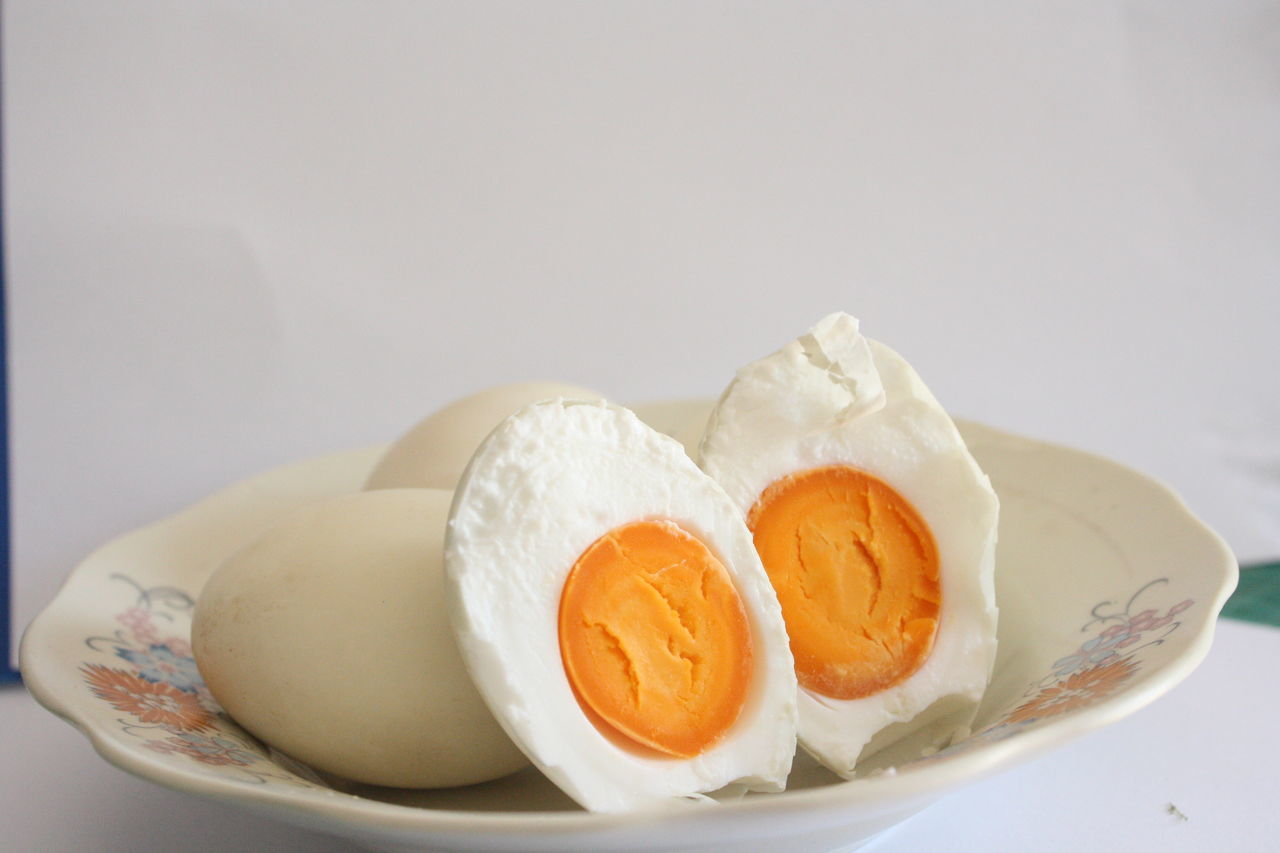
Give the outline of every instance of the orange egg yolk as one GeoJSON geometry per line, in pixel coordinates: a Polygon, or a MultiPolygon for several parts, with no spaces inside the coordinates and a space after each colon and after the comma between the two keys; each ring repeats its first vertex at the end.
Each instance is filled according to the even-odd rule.
{"type": "Polygon", "coordinates": [[[931,531],[912,505],[888,485],[865,472],[846,466],[830,466],[792,474],[773,483],[762,494],[747,517],[757,550],[779,598],[801,687],[836,700],[867,697],[899,683],[921,668],[931,650],[938,627],[940,603],[939,559],[931,531]]]}
{"type": "Polygon", "coordinates": [[[752,639],[745,608],[724,566],[701,541],[671,521],[641,521],[615,528],[587,547],[571,569],[561,595],[558,624],[560,649],[567,677],[581,706],[603,734],[624,745],[675,757],[694,757],[716,744],[736,721],[746,700],[753,666],[752,639]]]}

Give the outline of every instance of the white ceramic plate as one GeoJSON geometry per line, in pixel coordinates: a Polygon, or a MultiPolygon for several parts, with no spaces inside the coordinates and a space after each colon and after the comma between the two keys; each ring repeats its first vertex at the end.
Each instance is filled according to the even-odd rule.
{"type": "MultiPolygon", "coordinates": [[[[970,447],[992,479],[1002,503],[997,575],[1000,651],[992,683],[970,737],[935,755],[919,755],[908,745],[878,755],[866,778],[845,782],[799,757],[788,792],[673,812],[606,815],[584,813],[532,769],[493,783],[443,791],[404,791],[333,783],[258,743],[222,714],[199,680],[187,643],[193,596],[224,557],[284,512],[308,500],[358,490],[382,447],[346,452],[279,468],[227,488],[177,515],[116,539],[78,565],[55,600],[30,626],[22,644],[21,667],[28,687],[41,703],[82,730],[105,760],[141,777],[385,850],[742,850],[753,845],[798,851],[850,849],[923,808],[948,790],[1047,750],[1144,707],[1188,675],[1208,651],[1216,615],[1236,583],[1236,562],[1226,546],[1165,487],[1106,459],[962,423],[970,447]]],[[[637,408],[655,426],[677,433],[707,405],[693,402],[637,408]]]]}

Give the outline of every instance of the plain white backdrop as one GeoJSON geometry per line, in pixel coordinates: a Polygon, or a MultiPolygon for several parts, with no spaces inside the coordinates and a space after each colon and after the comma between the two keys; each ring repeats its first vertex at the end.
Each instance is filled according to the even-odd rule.
{"type": "Polygon", "coordinates": [[[905,353],[953,413],[1106,454],[1168,481],[1247,558],[1280,554],[1280,401],[1275,340],[1280,319],[1280,45],[1275,4],[960,3],[941,15],[920,4],[685,4],[133,3],[6,3],[4,62],[18,621],[35,614],[76,559],[99,542],[266,466],[393,437],[441,403],[489,384],[525,378],[569,379],[623,401],[716,395],[740,363],[771,351],[832,309],[860,315],[866,332],[905,353]]]}
{"type": "Polygon", "coordinates": [[[13,0],[3,7],[4,155],[11,381],[16,625],[35,616],[74,564],[96,545],[266,467],[342,448],[389,440],[440,404],[489,384],[537,377],[583,383],[623,402],[718,394],[738,365],[773,350],[833,309],[859,315],[865,332],[904,353],[954,414],[1111,456],[1170,483],[1246,559],[1280,556],[1280,7],[1274,2],[1135,2],[742,3],[95,2],[13,0]]]}

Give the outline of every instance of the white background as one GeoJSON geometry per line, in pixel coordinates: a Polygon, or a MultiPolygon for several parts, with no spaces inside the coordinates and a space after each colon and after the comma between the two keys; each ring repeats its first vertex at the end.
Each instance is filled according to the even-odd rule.
{"type": "Polygon", "coordinates": [[[115,2],[11,0],[2,7],[16,624],[29,622],[75,563],[98,544],[270,465],[392,438],[434,407],[485,385],[533,377],[574,381],[624,401],[716,395],[739,364],[773,350],[833,309],[860,315],[864,331],[904,353],[953,413],[1105,454],[1167,481],[1247,559],[1280,556],[1280,3],[1270,2],[701,3],[115,2]]]}

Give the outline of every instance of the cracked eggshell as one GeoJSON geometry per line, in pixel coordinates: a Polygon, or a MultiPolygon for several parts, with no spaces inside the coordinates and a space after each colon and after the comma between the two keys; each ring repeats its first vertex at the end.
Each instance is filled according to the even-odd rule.
{"type": "Polygon", "coordinates": [[[589,389],[558,382],[534,381],[495,386],[455,401],[422,420],[392,444],[374,467],[365,484],[365,490],[396,488],[436,488],[453,489],[476,449],[488,433],[506,417],[522,407],[538,401],[559,398],[574,400],[600,400],[602,395],[589,389]]]}
{"type": "Polygon", "coordinates": [[[796,681],[779,606],[738,510],[720,487],[695,466],[675,440],[653,431],[628,410],[610,404],[553,402],[531,405],[503,423],[480,448],[460,482],[450,520],[446,548],[446,572],[457,639],[476,686],[510,736],[553,782],[587,809],[612,812],[657,807],[735,784],[758,791],[782,791],[795,750],[796,681]],[[557,619],[563,583],[580,555],[603,534],[629,522],[667,518],[699,538],[722,561],[745,607],[752,637],[754,670],[743,711],[722,739],[695,758],[649,757],[621,747],[595,727],[582,710],[565,673],[558,640],[557,619]]]}
{"type": "Polygon", "coordinates": [[[240,725],[274,747],[317,769],[360,782],[391,786],[425,788],[471,784],[508,775],[528,763],[494,720],[470,680],[456,647],[446,610],[443,574],[443,541],[452,492],[426,489],[363,492],[322,501],[297,509],[233,555],[209,579],[198,598],[192,629],[193,650],[201,673],[215,698],[240,725]]]}
{"type": "Polygon", "coordinates": [[[908,363],[886,346],[859,335],[857,319],[840,312],[823,319],[810,332],[771,355],[741,368],[714,410],[699,449],[699,464],[724,487],[742,514],[748,513],[768,486],[789,474],[832,465],[852,465],[886,482],[913,505],[930,527],[939,552],[942,605],[933,647],[923,666],[897,685],[862,699],[837,700],[800,688],[800,744],[822,763],[842,776],[853,777],[855,763],[908,736],[922,748],[945,746],[956,733],[966,731],[988,682],[996,651],[994,569],[998,501],[989,481],[966,448],[954,424],[908,363]]]}

